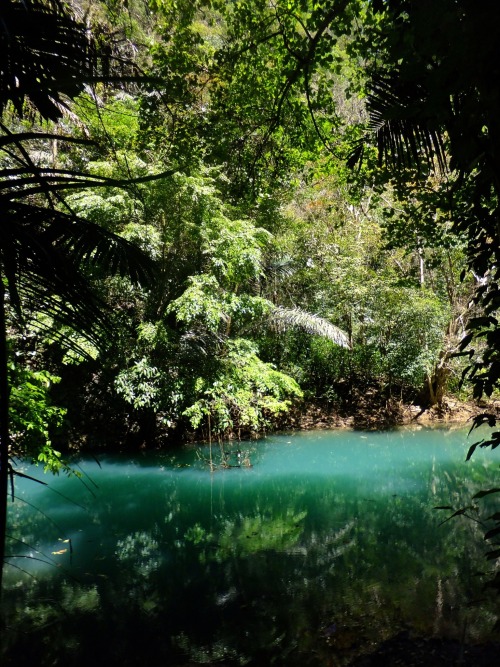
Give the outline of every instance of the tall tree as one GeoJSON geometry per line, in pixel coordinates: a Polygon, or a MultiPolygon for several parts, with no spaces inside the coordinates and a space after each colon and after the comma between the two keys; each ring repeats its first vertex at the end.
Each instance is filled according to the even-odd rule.
{"type": "Polygon", "coordinates": [[[0,297],[0,559],[3,565],[5,538],[8,479],[12,471],[9,459],[9,400],[6,307],[13,309],[22,322],[24,301],[29,300],[56,319],[76,329],[99,345],[101,331],[110,330],[109,313],[92,288],[87,274],[94,269],[126,274],[136,281],[146,280],[149,270],[148,260],[136,246],[90,222],[78,218],[65,203],[62,195],[64,191],[109,183],[106,178],[94,178],[89,174],[39,165],[31,155],[30,141],[82,141],[57,131],[28,131],[16,124],[16,118],[38,115],[47,121],[56,122],[87,83],[110,79],[111,50],[106,42],[98,46],[83,23],[74,16],[67,5],[57,0],[5,0],[0,23],[0,100],[1,124],[0,209],[3,228],[0,244],[0,277],[2,285],[0,297]]]}
{"type": "MultiPolygon", "coordinates": [[[[403,200],[407,195],[424,200],[432,174],[448,172],[446,185],[435,188],[434,207],[447,212],[454,225],[451,234],[466,239],[469,270],[478,280],[476,303],[486,316],[471,317],[463,348],[474,340],[487,343],[484,353],[474,356],[474,349],[466,348],[472,359],[469,374],[476,396],[489,395],[500,382],[500,339],[494,314],[500,304],[500,289],[498,285],[500,164],[500,136],[499,119],[500,96],[495,85],[499,69],[497,23],[500,8],[491,0],[478,7],[470,0],[373,0],[338,0],[331,2],[243,0],[237,3],[211,3],[211,8],[218,11],[224,26],[211,60],[213,78],[205,74],[205,103],[199,117],[207,131],[207,155],[228,167],[233,197],[249,193],[255,200],[270,183],[285,183],[296,159],[305,160],[313,135],[331,157],[345,158],[351,167],[368,164],[368,175],[378,183],[390,184],[403,200]],[[341,109],[343,95],[337,94],[342,84],[351,92],[366,94],[368,118],[352,118],[341,109]],[[378,150],[379,164],[373,163],[373,149],[378,150]],[[350,156],[345,149],[349,139],[351,143],[350,156]],[[209,139],[212,130],[216,141],[209,139]]],[[[190,5],[191,31],[206,2],[190,5]]],[[[195,43],[204,42],[200,32],[195,43]]],[[[311,150],[308,157],[319,155],[311,150]]]]}
{"type": "MultiPolygon", "coordinates": [[[[500,384],[500,339],[496,314],[500,304],[499,270],[500,250],[500,97],[496,83],[500,74],[498,28],[500,9],[497,3],[485,2],[479,6],[469,0],[442,0],[438,2],[406,0],[390,0],[376,5],[384,18],[385,48],[383,63],[371,70],[368,96],[369,128],[377,143],[380,164],[387,168],[389,177],[403,196],[410,191],[424,203],[428,193],[428,175],[437,172],[448,172],[448,183],[434,192],[433,206],[436,215],[446,210],[453,221],[452,234],[466,238],[468,265],[477,282],[475,302],[481,311],[480,316],[471,318],[460,348],[472,359],[466,374],[473,383],[475,396],[490,395],[500,384]],[[481,349],[481,354],[476,354],[469,344],[481,349]]],[[[499,436],[494,436],[486,443],[493,446],[500,444],[499,436]]],[[[361,141],[357,149],[359,158],[364,148],[361,141]]]]}

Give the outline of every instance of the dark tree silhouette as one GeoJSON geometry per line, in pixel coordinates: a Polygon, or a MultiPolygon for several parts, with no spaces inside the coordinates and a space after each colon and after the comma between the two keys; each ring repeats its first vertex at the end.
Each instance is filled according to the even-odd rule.
{"type": "Polygon", "coordinates": [[[13,475],[9,454],[9,391],[7,371],[7,345],[6,308],[12,308],[22,322],[23,302],[27,299],[59,322],[70,326],[99,346],[103,333],[110,330],[109,313],[96,295],[86,276],[89,268],[108,273],[126,275],[138,282],[146,281],[151,269],[149,260],[136,246],[90,222],[80,219],[64,204],[64,190],[112,184],[126,186],[127,182],[106,179],[75,171],[39,168],[30,157],[29,143],[34,140],[49,139],[83,141],[58,134],[11,131],[3,121],[6,114],[20,118],[28,114],[36,114],[46,120],[57,121],[73,99],[91,82],[110,79],[110,48],[106,45],[98,47],[84,24],[72,15],[67,5],[55,0],[3,0],[0,15],[0,151],[8,165],[0,169],[0,215],[2,230],[0,237],[0,445],[0,565],[4,557],[9,475],[13,475]]]}
{"type": "MultiPolygon", "coordinates": [[[[371,132],[377,143],[380,163],[386,166],[392,180],[404,184],[405,178],[418,185],[419,176],[435,171],[448,171],[454,184],[436,205],[452,212],[455,232],[468,237],[468,265],[479,280],[475,300],[483,316],[471,318],[460,349],[472,359],[466,374],[473,383],[475,397],[491,396],[494,389],[500,387],[500,335],[496,313],[500,306],[500,98],[497,85],[500,75],[500,6],[494,2],[475,3],[470,0],[388,0],[378,5],[389,14],[387,48],[383,64],[371,73],[371,90],[368,100],[371,132]],[[474,355],[474,342],[486,342],[480,355],[474,355]]],[[[362,158],[362,141],[353,150],[352,163],[362,158]]],[[[482,445],[496,447],[500,442],[499,432],[482,445]]]]}

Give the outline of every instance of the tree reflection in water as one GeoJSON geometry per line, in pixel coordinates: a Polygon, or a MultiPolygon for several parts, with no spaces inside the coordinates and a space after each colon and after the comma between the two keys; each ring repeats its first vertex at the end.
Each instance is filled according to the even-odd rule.
{"type": "MultiPolygon", "coordinates": [[[[439,525],[445,516],[432,508],[439,505],[465,506],[477,489],[493,483],[499,462],[486,457],[464,464],[467,443],[462,432],[426,431],[371,434],[325,432],[278,438],[251,445],[253,468],[207,471],[193,451],[131,459],[108,457],[101,470],[86,460],[85,467],[98,484],[97,498],[89,497],[76,480],[54,479],[50,485],[79,504],[23,482],[17,492],[56,522],[52,523],[20,499],[12,504],[10,518],[10,566],[6,576],[2,665],[88,665],[98,653],[101,663],[128,665],[247,664],[346,665],[404,630],[423,637],[444,637],[472,643],[490,639],[495,619],[495,601],[484,591],[478,571],[485,571],[483,529],[478,523],[462,518],[439,525]],[[64,544],[68,538],[73,546],[72,560],[64,544]],[[24,558],[32,554],[51,564],[24,558]]],[[[491,513],[487,501],[481,508],[485,516],[491,513]]]]}

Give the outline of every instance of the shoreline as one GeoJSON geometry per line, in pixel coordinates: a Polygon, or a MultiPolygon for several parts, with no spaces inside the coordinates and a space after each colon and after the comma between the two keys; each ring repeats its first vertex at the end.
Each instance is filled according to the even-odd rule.
{"type": "Polygon", "coordinates": [[[277,429],[309,430],[325,428],[340,428],[364,430],[378,430],[386,428],[409,425],[443,425],[472,426],[472,420],[477,416],[484,413],[491,413],[500,417],[500,401],[483,402],[463,401],[450,397],[446,397],[439,406],[433,406],[427,409],[412,403],[406,403],[393,399],[388,399],[384,405],[377,404],[371,408],[364,406],[357,406],[350,415],[347,411],[338,411],[335,407],[313,402],[306,406],[301,405],[293,407],[277,429]]]}
{"type": "MultiPolygon", "coordinates": [[[[288,412],[257,432],[240,428],[222,435],[212,434],[212,442],[246,440],[258,440],[267,434],[320,429],[350,429],[364,431],[386,430],[400,426],[441,426],[472,427],[474,417],[484,413],[494,414],[500,418],[500,401],[461,401],[453,397],[446,397],[440,405],[425,409],[414,403],[406,403],[398,399],[381,397],[369,393],[347,407],[341,408],[330,403],[314,400],[296,402],[290,408],[288,412]]],[[[100,437],[93,433],[80,434],[69,443],[60,443],[58,449],[65,451],[123,451],[150,450],[179,447],[197,442],[209,442],[208,433],[182,429],[162,431],[161,426],[159,431],[151,438],[136,432],[115,439],[101,433],[100,437]]]]}

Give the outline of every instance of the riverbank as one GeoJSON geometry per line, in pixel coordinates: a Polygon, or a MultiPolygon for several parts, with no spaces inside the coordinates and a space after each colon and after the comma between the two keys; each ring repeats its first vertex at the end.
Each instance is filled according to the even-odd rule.
{"type": "MultiPolygon", "coordinates": [[[[346,404],[339,406],[326,401],[308,399],[295,402],[287,413],[272,423],[267,432],[299,431],[319,429],[332,429],[381,430],[410,425],[433,426],[441,425],[463,427],[472,426],[474,418],[483,413],[495,414],[500,420],[500,401],[462,401],[454,397],[445,397],[440,405],[425,408],[416,403],[410,403],[391,397],[385,397],[379,393],[368,391],[346,404]]],[[[240,429],[238,433],[227,433],[224,439],[251,439],[260,437],[261,433],[250,432],[240,429]]],[[[204,433],[185,431],[182,440],[186,442],[208,441],[208,436],[204,433]]],[[[167,435],[165,441],[172,440],[167,435]]]]}
{"type": "Polygon", "coordinates": [[[311,402],[294,406],[284,420],[283,428],[303,430],[329,428],[350,428],[375,430],[402,425],[419,424],[424,425],[443,424],[472,425],[473,418],[486,412],[500,416],[500,401],[483,402],[461,401],[453,397],[446,397],[440,405],[425,408],[417,404],[404,402],[393,398],[384,399],[368,393],[360,400],[350,410],[340,409],[325,402],[311,402]]]}
{"type": "MultiPolygon", "coordinates": [[[[224,440],[240,439],[244,440],[257,438],[265,433],[274,432],[328,429],[383,430],[405,425],[444,425],[471,426],[475,416],[486,412],[500,416],[500,401],[462,401],[453,396],[446,397],[440,405],[426,408],[414,402],[385,395],[375,388],[369,388],[362,392],[352,392],[337,403],[309,397],[294,403],[287,413],[271,419],[259,433],[242,426],[235,426],[223,434],[211,433],[212,440],[220,438],[224,440]]],[[[138,415],[119,412],[110,416],[107,412],[94,413],[90,419],[77,422],[67,438],[62,437],[57,448],[62,451],[70,449],[88,450],[125,450],[174,448],[186,443],[209,441],[209,435],[206,428],[192,430],[186,420],[165,426],[164,415],[150,413],[138,420],[138,415]]]]}

